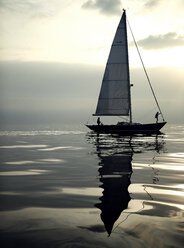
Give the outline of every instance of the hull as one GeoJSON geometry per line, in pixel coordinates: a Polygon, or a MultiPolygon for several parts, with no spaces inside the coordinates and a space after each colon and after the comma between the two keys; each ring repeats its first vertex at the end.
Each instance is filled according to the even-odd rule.
{"type": "Polygon", "coordinates": [[[98,133],[110,133],[127,135],[140,134],[158,134],[160,130],[166,123],[167,122],[161,122],[159,123],[144,124],[134,123],[128,123],[121,125],[86,125],[88,128],[98,133]]]}

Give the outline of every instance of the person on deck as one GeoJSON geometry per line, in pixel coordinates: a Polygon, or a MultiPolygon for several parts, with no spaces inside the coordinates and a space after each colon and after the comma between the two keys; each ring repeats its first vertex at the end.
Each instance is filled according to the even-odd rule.
{"type": "Polygon", "coordinates": [[[100,125],[101,124],[100,117],[98,117],[97,120],[97,124],[100,125]]]}
{"type": "Polygon", "coordinates": [[[160,114],[158,111],[155,115],[156,121],[157,124],[158,122],[158,117],[160,114]]]}

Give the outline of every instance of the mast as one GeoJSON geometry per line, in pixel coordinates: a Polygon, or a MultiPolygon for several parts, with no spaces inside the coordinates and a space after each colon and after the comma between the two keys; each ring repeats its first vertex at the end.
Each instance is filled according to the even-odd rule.
{"type": "Polygon", "coordinates": [[[129,64],[128,48],[128,43],[127,32],[126,17],[126,11],[127,10],[123,9],[125,16],[125,32],[126,36],[125,40],[126,44],[126,54],[128,65],[128,70],[127,72],[129,73],[127,73],[129,85],[130,89],[129,92],[129,96],[130,110],[129,109],[130,114],[129,112],[130,118],[130,123],[132,123],[132,113],[131,98],[131,88],[130,79],[129,64]]]}

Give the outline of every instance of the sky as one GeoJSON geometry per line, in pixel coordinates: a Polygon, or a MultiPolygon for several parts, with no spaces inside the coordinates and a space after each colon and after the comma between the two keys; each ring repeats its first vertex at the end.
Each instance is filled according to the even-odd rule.
{"type": "MultiPolygon", "coordinates": [[[[184,122],[182,107],[184,103],[183,97],[184,89],[184,77],[183,73],[184,65],[184,0],[128,0],[124,1],[118,0],[51,0],[0,0],[0,33],[1,37],[0,46],[0,71],[1,103],[0,112],[8,121],[8,116],[13,117],[9,119],[27,120],[39,118],[43,115],[53,120],[56,116],[62,116],[62,121],[70,121],[84,119],[94,112],[105,65],[113,37],[123,9],[126,9],[128,19],[141,52],[142,57],[150,75],[153,87],[158,95],[159,101],[167,120],[178,123],[184,122]]],[[[129,31],[128,33],[129,47],[129,56],[131,71],[131,78],[135,86],[132,93],[136,101],[134,114],[140,116],[144,113],[145,101],[149,102],[149,88],[147,94],[142,94],[147,86],[143,86],[143,80],[141,65],[129,31]]]]}

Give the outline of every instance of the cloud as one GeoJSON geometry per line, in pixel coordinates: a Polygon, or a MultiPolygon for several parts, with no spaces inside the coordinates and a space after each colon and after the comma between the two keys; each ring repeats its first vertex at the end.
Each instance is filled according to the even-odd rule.
{"type": "Polygon", "coordinates": [[[153,35],[151,35],[144,39],[138,41],[139,46],[140,46],[145,49],[162,49],[171,48],[179,46],[184,46],[184,36],[178,34],[174,32],[169,32],[165,34],[153,35]]]}
{"type": "Polygon", "coordinates": [[[152,8],[158,6],[161,1],[162,3],[162,0],[148,0],[144,5],[144,7],[148,8],[152,8]]]}
{"type": "Polygon", "coordinates": [[[116,15],[120,13],[121,13],[122,5],[120,0],[88,0],[82,6],[82,8],[87,9],[96,9],[100,11],[102,13],[108,15],[116,15]]]}
{"type": "Polygon", "coordinates": [[[0,5],[1,10],[8,10],[12,12],[20,12],[18,13],[29,12],[35,10],[36,8],[40,9],[42,6],[41,1],[38,0],[37,2],[29,0],[25,1],[21,0],[13,0],[15,1],[9,0],[1,0],[0,5]]]}
{"type": "Polygon", "coordinates": [[[0,3],[0,10],[3,11],[8,11],[12,13],[27,15],[30,17],[37,18],[39,17],[40,18],[53,16],[59,12],[64,1],[56,0],[49,1],[45,0],[1,0],[0,3]]]}

